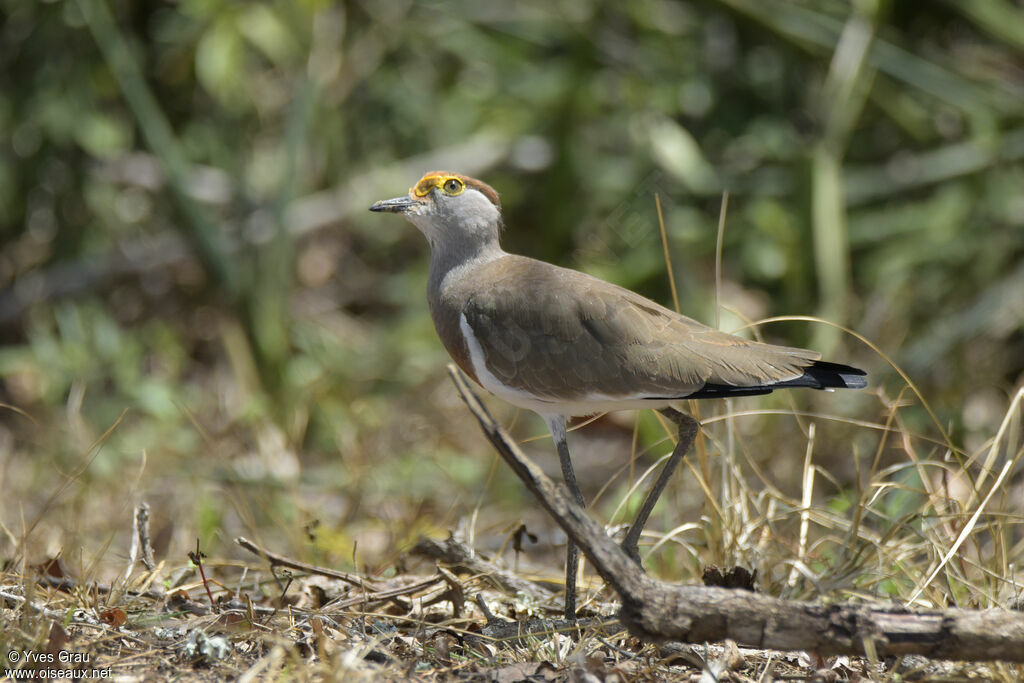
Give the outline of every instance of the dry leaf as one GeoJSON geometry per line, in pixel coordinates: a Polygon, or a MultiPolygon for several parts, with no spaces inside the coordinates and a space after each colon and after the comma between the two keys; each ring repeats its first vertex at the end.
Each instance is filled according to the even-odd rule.
{"type": "Polygon", "coordinates": [[[119,608],[111,608],[100,612],[100,619],[105,623],[115,628],[119,628],[127,623],[127,616],[125,612],[119,608]]]}

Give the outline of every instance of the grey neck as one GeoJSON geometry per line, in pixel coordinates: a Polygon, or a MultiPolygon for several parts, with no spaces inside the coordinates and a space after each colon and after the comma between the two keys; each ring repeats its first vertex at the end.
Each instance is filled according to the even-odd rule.
{"type": "Polygon", "coordinates": [[[446,287],[445,278],[454,271],[458,271],[458,277],[464,277],[475,268],[494,260],[504,254],[497,240],[492,239],[484,240],[461,240],[454,244],[449,241],[432,242],[428,282],[428,297],[434,299],[441,294],[442,289],[446,287]]]}

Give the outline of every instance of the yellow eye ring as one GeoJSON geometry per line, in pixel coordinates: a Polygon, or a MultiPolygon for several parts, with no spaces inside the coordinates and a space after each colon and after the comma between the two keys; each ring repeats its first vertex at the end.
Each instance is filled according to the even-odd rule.
{"type": "Polygon", "coordinates": [[[460,178],[453,176],[430,175],[423,178],[411,192],[419,197],[425,197],[431,193],[434,189],[440,189],[446,196],[456,196],[462,193],[465,189],[465,183],[460,178]]]}

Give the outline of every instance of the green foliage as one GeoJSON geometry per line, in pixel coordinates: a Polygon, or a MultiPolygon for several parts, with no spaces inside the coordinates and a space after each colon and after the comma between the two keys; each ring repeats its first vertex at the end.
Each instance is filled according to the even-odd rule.
{"type": "MultiPolygon", "coordinates": [[[[116,491],[111,499],[148,498],[176,524],[177,546],[222,542],[227,528],[252,526],[305,548],[296,520],[316,517],[326,529],[322,551],[348,562],[351,541],[385,525],[424,528],[424,518],[453,522],[475,509],[492,460],[443,378],[444,353],[435,338],[423,298],[427,246],[412,227],[363,211],[370,201],[400,194],[438,159],[490,181],[503,196],[507,248],[582,269],[669,302],[654,196],[660,196],[683,311],[713,323],[716,230],[722,190],[731,192],[723,248],[722,320],[727,327],[778,314],[819,315],[858,331],[907,369],[968,452],[992,436],[1024,371],[1024,194],[1024,84],[1019,77],[1021,8],[1004,0],[979,3],[794,2],[771,0],[505,3],[192,0],[176,3],[94,0],[43,2],[0,0],[3,13],[0,182],[0,401],[17,408],[0,419],[16,453],[14,479],[51,492],[99,441],[101,453],[75,481],[116,491]]],[[[786,322],[759,330],[773,340],[808,345],[866,368],[886,407],[906,386],[873,351],[825,327],[786,322]]],[[[803,426],[751,415],[743,425],[775,445],[751,450],[751,460],[784,490],[797,490],[803,426]]],[[[863,435],[823,439],[819,454],[846,500],[837,515],[855,508],[857,479],[849,453],[879,446],[863,435]]],[[[516,515],[523,493],[504,470],[495,472],[480,507],[500,519],[516,515]]],[[[920,481],[906,480],[878,502],[877,526],[918,509],[920,481]]],[[[903,412],[903,430],[943,441],[939,426],[917,404],[903,412]]],[[[722,538],[703,549],[668,549],[659,567],[688,566],[722,538]]],[[[838,411],[873,419],[871,398],[845,398],[838,411]]],[[[643,417],[638,451],[665,437],[655,419],[643,417]]],[[[626,491],[621,481],[600,505],[610,512],[626,491]]],[[[522,416],[517,434],[540,434],[539,424],[522,416]]],[[[3,504],[0,519],[9,528],[22,511],[3,504]]],[[[394,548],[365,550],[369,562],[384,562],[394,548]]],[[[112,517],[104,501],[87,518],[112,517]]],[[[58,542],[85,543],[50,528],[58,542]]],[[[884,465],[904,457],[882,448],[884,465]]]]}

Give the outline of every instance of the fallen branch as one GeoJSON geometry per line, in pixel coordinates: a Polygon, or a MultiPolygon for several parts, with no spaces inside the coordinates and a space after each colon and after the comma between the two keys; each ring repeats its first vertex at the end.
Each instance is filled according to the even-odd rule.
{"type": "Polygon", "coordinates": [[[444,575],[440,573],[416,583],[389,589],[380,589],[371,582],[357,575],[305,563],[270,551],[243,537],[238,537],[233,540],[239,546],[266,559],[272,567],[279,566],[339,580],[361,589],[363,592],[357,595],[337,599],[324,606],[332,611],[341,610],[356,606],[366,606],[380,602],[396,602],[402,609],[409,610],[411,607],[404,597],[424,590],[445,587],[443,594],[425,597],[427,603],[434,599],[440,599],[451,590],[444,575]]]}
{"type": "Polygon", "coordinates": [[[731,639],[742,645],[781,650],[810,650],[822,655],[845,654],[880,656],[918,654],[934,658],[965,661],[998,660],[1024,662],[1024,614],[1010,611],[957,609],[913,611],[904,608],[843,603],[829,605],[783,600],[742,590],[667,584],[648,577],[580,506],[571,500],[564,486],[556,484],[528,459],[481,403],[458,370],[450,365],[448,370],[460,394],[477,419],[489,441],[536,498],[581,549],[602,578],[615,590],[623,602],[618,618],[636,636],[649,639],[703,642],[731,639]]]}
{"type": "Polygon", "coordinates": [[[235,537],[234,542],[241,547],[253,553],[266,559],[272,567],[279,566],[339,580],[367,591],[376,591],[376,587],[370,582],[360,576],[341,571],[309,564],[270,551],[243,537],[235,537]]]}
{"type": "Polygon", "coordinates": [[[454,567],[463,568],[492,582],[503,591],[514,593],[522,593],[540,599],[551,598],[551,591],[540,585],[521,578],[514,573],[503,569],[473,553],[471,549],[451,535],[444,541],[422,537],[413,548],[411,552],[454,567]]]}
{"type": "Polygon", "coordinates": [[[400,601],[399,599],[421,591],[444,587],[443,593],[423,597],[424,605],[442,599],[450,591],[445,577],[440,573],[416,583],[385,590],[380,590],[333,601],[326,604],[323,610],[328,610],[332,613],[358,606],[367,607],[374,603],[390,601],[396,602],[407,611],[411,609],[411,605],[400,601]]]}

